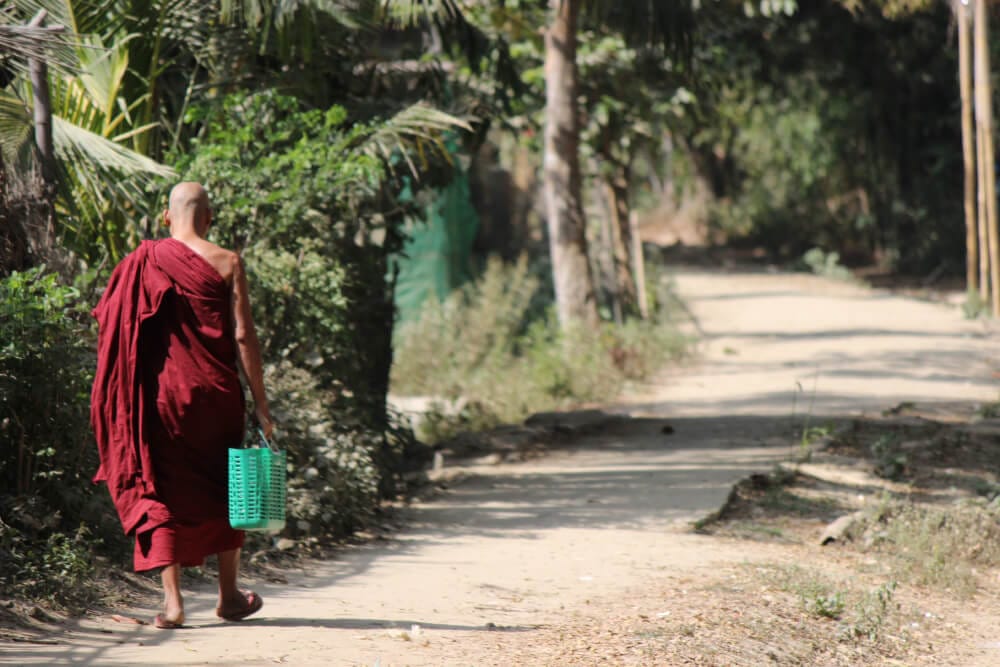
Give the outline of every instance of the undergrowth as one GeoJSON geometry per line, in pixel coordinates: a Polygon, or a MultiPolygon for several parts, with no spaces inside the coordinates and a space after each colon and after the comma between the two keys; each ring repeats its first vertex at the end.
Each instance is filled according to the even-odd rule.
{"type": "Polygon", "coordinates": [[[865,516],[864,520],[849,535],[863,549],[878,553],[882,560],[890,564],[894,578],[900,581],[945,590],[966,598],[976,592],[978,573],[986,568],[1000,566],[1000,506],[995,502],[978,499],[941,507],[920,505],[898,500],[886,499],[865,516]]]}
{"type": "Polygon", "coordinates": [[[670,319],[669,299],[660,298],[657,315],[649,320],[631,320],[619,326],[608,322],[596,327],[561,328],[550,310],[539,304],[540,281],[533,275],[525,259],[511,266],[492,259],[480,279],[442,302],[428,301],[419,320],[403,325],[396,335],[392,390],[398,395],[435,397],[440,408],[424,420],[421,436],[434,442],[461,430],[474,430],[521,421],[530,414],[614,397],[628,381],[646,379],[670,360],[684,355],[688,342],[670,319]]]}
{"type": "Polygon", "coordinates": [[[766,582],[785,592],[796,596],[804,613],[812,617],[832,620],[838,623],[838,635],[841,641],[852,643],[862,640],[877,642],[899,606],[894,603],[894,595],[898,585],[895,580],[890,580],[871,589],[863,589],[851,581],[839,581],[814,570],[796,566],[765,565],[756,568],[757,575],[766,582]]]}

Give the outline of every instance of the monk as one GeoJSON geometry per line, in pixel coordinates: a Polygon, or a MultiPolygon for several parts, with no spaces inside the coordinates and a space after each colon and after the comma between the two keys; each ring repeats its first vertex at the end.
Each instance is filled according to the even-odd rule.
{"type": "Polygon", "coordinates": [[[185,182],[173,187],[163,219],[171,237],[155,241],[144,241],[115,268],[109,284],[93,313],[99,324],[97,369],[92,391],[91,420],[100,453],[100,467],[93,481],[106,483],[126,534],[134,536],[134,568],[139,572],[160,569],[164,594],[164,610],[155,618],[155,626],[166,629],[182,627],[185,619],[180,583],[181,566],[200,566],[208,555],[217,554],[219,575],[218,617],[239,621],[262,608],[261,596],[236,587],[243,533],[228,526],[227,448],[240,446],[244,434],[245,408],[240,372],[249,384],[258,421],[269,440],[274,427],[265,390],[259,345],[251,315],[246,274],[240,256],[204,239],[213,221],[207,193],[198,183],[185,182]]]}

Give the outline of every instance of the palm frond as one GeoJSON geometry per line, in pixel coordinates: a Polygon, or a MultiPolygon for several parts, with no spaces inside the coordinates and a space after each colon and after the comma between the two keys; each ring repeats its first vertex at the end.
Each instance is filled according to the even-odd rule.
{"type": "Polygon", "coordinates": [[[73,124],[57,116],[53,116],[53,136],[56,155],[62,161],[88,167],[96,173],[107,174],[111,172],[126,178],[175,177],[174,170],[96,133],[73,124]]]}
{"type": "Polygon", "coordinates": [[[245,26],[251,34],[262,36],[265,42],[272,38],[283,52],[293,51],[296,46],[302,51],[309,52],[314,44],[325,36],[321,33],[321,19],[327,19],[344,28],[351,30],[368,29],[371,25],[371,0],[219,0],[219,17],[224,24],[245,26]]]}
{"type": "Polygon", "coordinates": [[[65,72],[75,71],[76,66],[75,47],[72,33],[65,31],[60,32],[48,27],[33,27],[0,23],[0,65],[5,67],[22,76],[27,74],[29,60],[44,61],[50,68],[65,72]]]}
{"type": "Polygon", "coordinates": [[[17,167],[25,150],[25,145],[29,146],[33,140],[33,123],[30,111],[21,99],[7,91],[1,91],[0,96],[0,150],[4,163],[17,167]]]}
{"type": "Polygon", "coordinates": [[[472,127],[467,121],[422,103],[418,103],[402,110],[391,118],[380,124],[370,133],[366,134],[353,148],[356,152],[383,160],[391,167],[396,158],[405,161],[412,175],[419,180],[421,171],[413,160],[413,156],[426,158],[428,154],[435,154],[450,162],[451,155],[446,146],[445,134],[458,130],[472,131],[472,127]]]}
{"type": "Polygon", "coordinates": [[[464,18],[461,8],[456,0],[381,0],[381,10],[383,17],[406,27],[418,25],[424,20],[435,21],[442,24],[447,24],[464,18]]]}

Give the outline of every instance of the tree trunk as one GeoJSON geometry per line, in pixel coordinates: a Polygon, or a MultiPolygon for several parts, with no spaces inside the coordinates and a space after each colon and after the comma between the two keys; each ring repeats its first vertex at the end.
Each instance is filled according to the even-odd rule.
{"type": "Polygon", "coordinates": [[[969,11],[962,0],[957,0],[957,10],[958,38],[959,46],[959,77],[961,102],[964,181],[964,208],[966,228],[966,267],[967,271],[966,290],[976,290],[978,271],[978,253],[976,205],[976,179],[974,135],[972,108],[972,78],[969,11]]]}
{"type": "Polygon", "coordinates": [[[576,32],[581,0],[550,0],[553,17],[545,36],[545,67],[546,95],[543,176],[543,187],[558,316],[560,323],[564,328],[574,322],[596,324],[598,319],[592,273],[589,266],[582,199],[582,180],[579,159],[579,117],[577,103],[576,32]]]}
{"type": "Polygon", "coordinates": [[[977,129],[982,135],[982,178],[985,194],[986,227],[989,246],[990,283],[989,292],[994,316],[1000,315],[1000,254],[1000,235],[998,235],[997,222],[994,153],[992,131],[992,109],[989,56],[988,47],[988,12],[985,0],[976,0],[974,28],[976,119],[977,129]]]}
{"type": "MultiPolygon", "coordinates": [[[[37,225],[42,228],[38,230],[36,243],[41,247],[35,248],[36,256],[48,259],[56,246],[55,231],[54,202],[56,187],[56,168],[52,129],[52,114],[47,75],[47,66],[44,61],[32,59],[29,62],[29,71],[34,97],[34,128],[39,167],[36,179],[38,192],[37,225]]],[[[32,27],[40,27],[47,16],[46,10],[40,10],[28,25],[32,27]]]]}
{"type": "Polygon", "coordinates": [[[632,249],[632,235],[630,225],[630,209],[628,199],[628,176],[624,167],[617,167],[613,176],[605,179],[605,188],[611,219],[611,236],[615,275],[618,298],[625,316],[631,316],[637,314],[637,295],[631,255],[632,249]]]}

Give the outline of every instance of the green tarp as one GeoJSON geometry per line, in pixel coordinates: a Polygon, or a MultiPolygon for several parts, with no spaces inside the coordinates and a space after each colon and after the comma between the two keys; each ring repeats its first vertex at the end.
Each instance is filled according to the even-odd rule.
{"type": "Polygon", "coordinates": [[[409,231],[410,237],[397,261],[399,268],[395,296],[400,323],[418,318],[424,301],[430,296],[442,300],[473,276],[472,249],[480,221],[471,201],[468,174],[460,169],[451,183],[442,190],[425,212],[425,219],[412,221],[409,231]]]}

